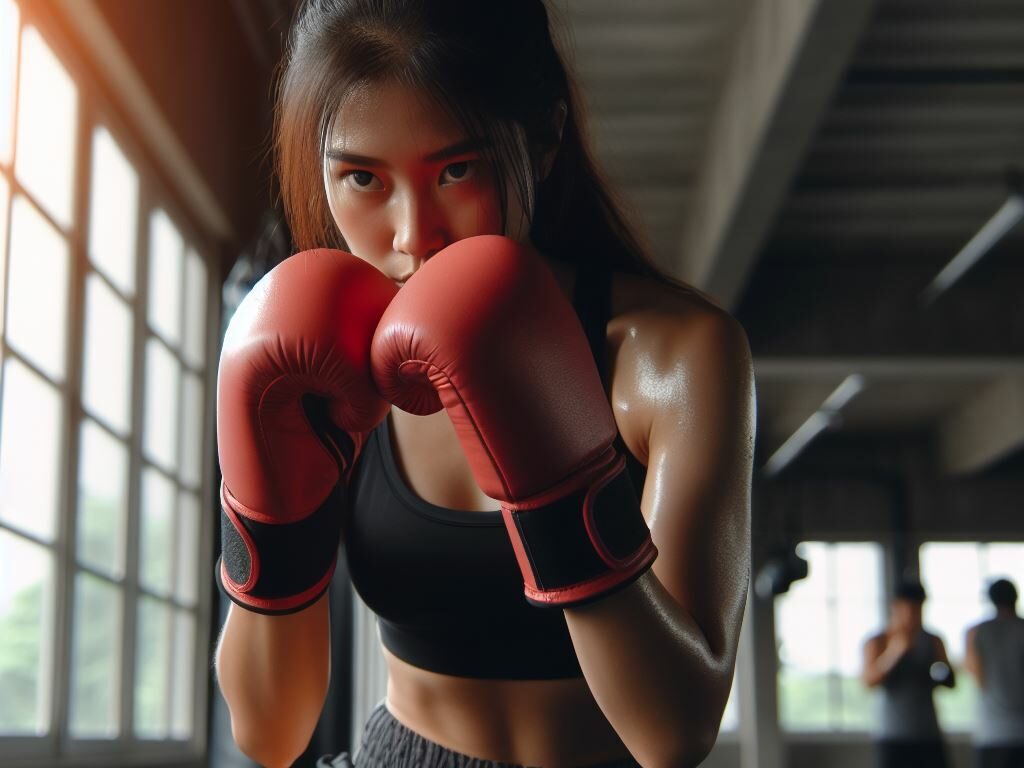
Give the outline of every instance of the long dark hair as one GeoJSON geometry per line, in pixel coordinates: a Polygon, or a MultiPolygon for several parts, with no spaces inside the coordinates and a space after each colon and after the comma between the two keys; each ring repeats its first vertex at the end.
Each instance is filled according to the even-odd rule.
{"type": "Polygon", "coordinates": [[[322,155],[333,115],[354,86],[394,81],[424,89],[474,138],[481,141],[496,178],[503,211],[507,211],[506,187],[509,179],[526,212],[533,210],[530,232],[533,244],[550,258],[573,262],[590,273],[614,270],[657,275],[635,233],[594,162],[583,129],[577,88],[553,39],[543,0],[307,0],[299,9],[290,34],[278,84],[274,139],[276,166],[285,212],[298,250],[321,246],[346,248],[331,218],[322,178],[322,155]],[[550,173],[540,184],[534,180],[541,156],[558,146],[550,173]],[[567,112],[560,141],[556,133],[556,113],[564,102],[567,112]]]}

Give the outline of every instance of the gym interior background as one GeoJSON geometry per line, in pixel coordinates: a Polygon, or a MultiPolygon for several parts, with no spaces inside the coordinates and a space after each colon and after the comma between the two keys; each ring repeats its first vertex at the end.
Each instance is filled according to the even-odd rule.
{"type": "MultiPolygon", "coordinates": [[[[752,545],[759,588],[749,598],[733,694],[709,766],[863,766],[871,763],[872,696],[858,680],[861,642],[883,624],[888,594],[898,575],[918,574],[929,591],[924,622],[943,636],[954,663],[962,661],[964,628],[987,615],[982,586],[997,574],[1024,584],[1024,194],[1024,2],[1004,0],[553,0],[582,82],[599,160],[636,218],[660,267],[708,291],[742,320],[754,352],[759,402],[752,545]],[[810,564],[807,577],[791,582],[794,551],[810,564]]],[[[224,609],[210,576],[218,542],[213,397],[219,338],[231,308],[258,277],[288,253],[275,203],[269,148],[273,78],[293,0],[0,0],[0,399],[0,764],[11,766],[250,766],[234,747],[209,662],[224,609]]],[[[351,635],[351,659],[335,660],[334,684],[345,692],[324,714],[324,752],[341,750],[384,689],[372,622],[353,595],[335,589],[334,630],[351,635]]],[[[969,766],[976,689],[965,672],[955,690],[935,694],[954,766],[969,766]]]]}

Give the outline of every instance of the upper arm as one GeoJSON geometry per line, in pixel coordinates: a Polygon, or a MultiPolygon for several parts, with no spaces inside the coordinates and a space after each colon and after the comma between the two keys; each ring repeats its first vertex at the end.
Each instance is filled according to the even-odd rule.
{"type": "Polygon", "coordinates": [[[614,377],[612,398],[627,446],[648,466],[641,506],[659,554],[652,570],[674,599],[691,614],[704,633],[712,654],[730,659],[735,651],[750,574],[750,500],[754,429],[754,391],[751,359],[746,337],[738,323],[722,311],[705,309],[680,316],[660,314],[636,323],[620,359],[625,375],[614,377]]]}

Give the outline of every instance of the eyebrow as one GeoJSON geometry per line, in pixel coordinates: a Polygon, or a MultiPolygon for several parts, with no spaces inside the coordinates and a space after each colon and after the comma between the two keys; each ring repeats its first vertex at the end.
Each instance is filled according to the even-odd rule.
{"type": "MultiPolygon", "coordinates": [[[[426,162],[435,162],[447,159],[451,157],[475,151],[481,151],[485,145],[481,140],[471,138],[460,141],[436,151],[429,153],[421,158],[426,162]]],[[[384,161],[380,159],[336,149],[328,149],[326,153],[327,158],[331,160],[339,160],[352,164],[373,167],[379,167],[387,165],[384,161]]]]}

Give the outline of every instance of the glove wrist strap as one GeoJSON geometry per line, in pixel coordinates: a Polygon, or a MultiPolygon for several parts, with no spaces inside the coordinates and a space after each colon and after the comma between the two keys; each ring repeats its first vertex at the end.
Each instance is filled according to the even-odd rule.
{"type": "Polygon", "coordinates": [[[524,576],[526,598],[535,605],[565,607],[582,604],[628,585],[651,567],[657,554],[623,458],[610,450],[610,456],[587,475],[584,486],[557,499],[548,501],[543,498],[503,506],[503,517],[524,576]]]}
{"type": "Polygon", "coordinates": [[[265,614],[285,614],[299,611],[316,601],[327,588],[336,564],[346,490],[344,483],[338,483],[318,509],[300,521],[277,524],[259,522],[240,512],[241,507],[223,483],[221,489],[221,513],[222,555],[215,568],[218,585],[232,601],[246,609],[265,614]]]}

